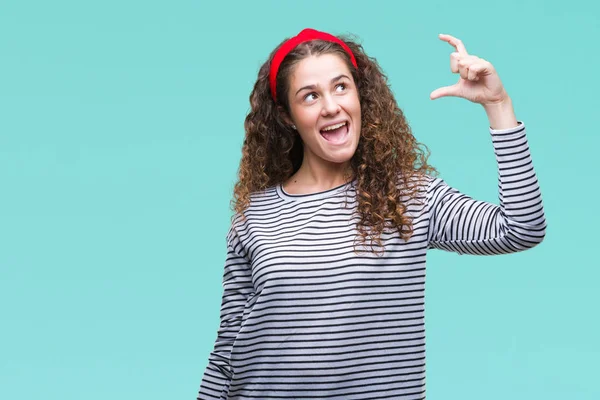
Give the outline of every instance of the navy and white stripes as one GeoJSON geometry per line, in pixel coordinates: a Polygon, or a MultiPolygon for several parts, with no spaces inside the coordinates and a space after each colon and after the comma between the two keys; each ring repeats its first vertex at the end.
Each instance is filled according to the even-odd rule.
{"type": "Polygon", "coordinates": [[[509,133],[493,133],[492,137],[499,171],[499,195],[500,207],[494,204],[476,201],[452,188],[439,179],[434,181],[430,189],[430,220],[429,246],[463,254],[490,255],[510,253],[531,248],[542,241],[545,233],[545,221],[540,191],[529,151],[524,124],[509,133]]]}
{"type": "MultiPolygon", "coordinates": [[[[543,240],[546,225],[539,187],[530,157],[524,124],[511,129],[490,130],[499,168],[500,206],[474,200],[449,186],[442,179],[426,176],[418,199],[408,204],[408,211],[413,217],[413,236],[406,242],[396,233],[383,233],[381,238],[386,250],[383,256],[367,252],[354,253],[354,240],[357,234],[355,208],[355,181],[327,191],[303,195],[288,195],[280,185],[253,195],[245,223],[236,218],[228,232],[220,326],[198,394],[198,399],[240,400],[245,399],[425,399],[425,350],[424,299],[426,250],[436,248],[466,254],[504,254],[531,248],[543,240]]],[[[360,251],[368,248],[356,245],[360,251]]]]}

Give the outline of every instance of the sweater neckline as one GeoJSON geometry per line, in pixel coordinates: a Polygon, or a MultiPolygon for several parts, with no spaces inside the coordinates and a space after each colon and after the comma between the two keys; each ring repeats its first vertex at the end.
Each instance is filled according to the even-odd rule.
{"type": "Polygon", "coordinates": [[[311,193],[297,194],[292,194],[285,192],[283,187],[283,183],[276,184],[276,189],[277,193],[282,199],[292,201],[304,201],[321,199],[331,197],[343,192],[355,184],[358,181],[355,179],[353,180],[333,188],[323,191],[315,192],[311,193]]]}

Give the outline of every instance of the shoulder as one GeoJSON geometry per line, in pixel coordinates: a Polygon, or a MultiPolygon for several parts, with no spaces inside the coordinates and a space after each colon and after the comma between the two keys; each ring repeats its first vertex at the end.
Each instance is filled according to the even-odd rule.
{"type": "Polygon", "coordinates": [[[268,219],[270,215],[277,213],[283,202],[278,193],[276,184],[261,191],[257,191],[250,193],[249,202],[243,213],[235,212],[232,216],[230,230],[246,231],[248,227],[252,222],[261,221],[268,219]]]}
{"type": "Polygon", "coordinates": [[[415,191],[418,193],[426,193],[438,182],[442,179],[426,173],[421,173],[416,171],[411,174],[407,174],[400,171],[397,175],[397,188],[403,191],[407,190],[411,191],[415,191]]]}

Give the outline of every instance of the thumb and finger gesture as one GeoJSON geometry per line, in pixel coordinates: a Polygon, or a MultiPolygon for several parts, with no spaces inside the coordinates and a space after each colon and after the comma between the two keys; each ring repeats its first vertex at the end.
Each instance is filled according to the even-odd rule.
{"type": "Polygon", "coordinates": [[[473,55],[469,55],[462,41],[450,35],[444,34],[439,34],[440,39],[447,42],[454,47],[456,51],[450,54],[450,66],[452,72],[460,74],[460,78],[456,84],[449,86],[441,87],[431,92],[430,97],[433,101],[438,98],[451,96],[464,98],[473,102],[485,105],[483,106],[501,102],[508,97],[501,81],[493,65],[488,61],[473,55]]]}

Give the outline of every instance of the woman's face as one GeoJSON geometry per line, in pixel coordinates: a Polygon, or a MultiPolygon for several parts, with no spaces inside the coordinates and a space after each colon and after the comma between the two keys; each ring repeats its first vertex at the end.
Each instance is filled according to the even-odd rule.
{"type": "Polygon", "coordinates": [[[292,121],[295,125],[304,144],[304,157],[310,157],[309,162],[319,162],[344,163],[350,160],[357,148],[360,136],[361,118],[361,108],[357,88],[348,67],[339,56],[332,54],[325,54],[306,58],[296,65],[290,80],[288,96],[292,121]],[[327,127],[337,126],[342,123],[346,125],[328,132],[322,130],[327,127]]]}

